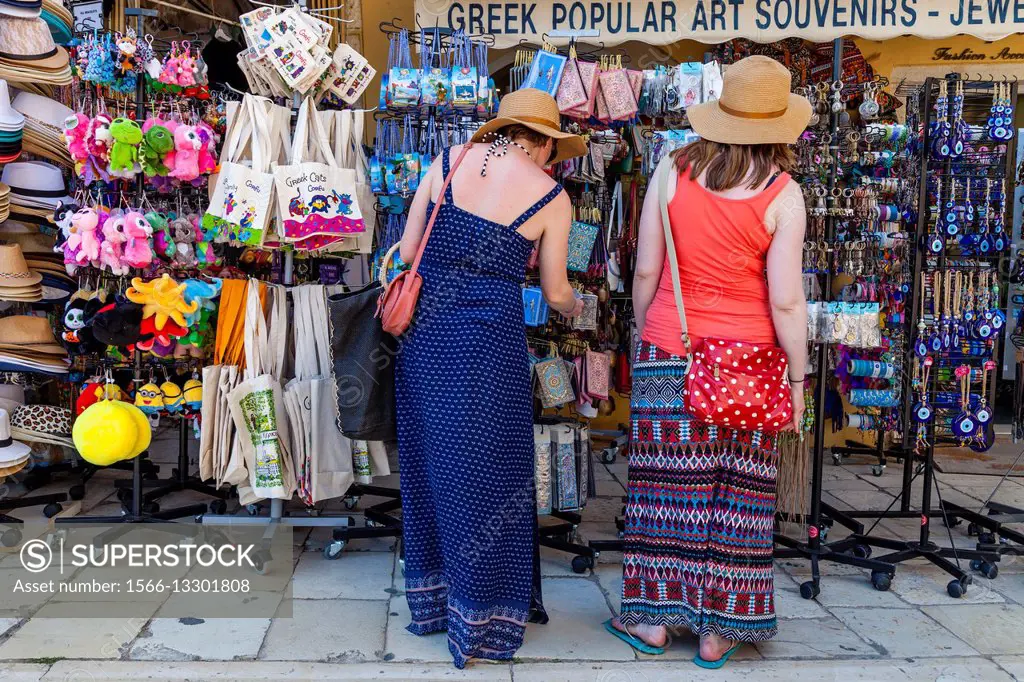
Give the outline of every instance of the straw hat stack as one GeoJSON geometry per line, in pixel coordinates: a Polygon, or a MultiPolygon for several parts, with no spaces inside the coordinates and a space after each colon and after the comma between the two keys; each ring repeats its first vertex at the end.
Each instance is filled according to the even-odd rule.
{"type": "Polygon", "coordinates": [[[0,223],[4,222],[9,218],[10,212],[10,188],[6,185],[0,182],[0,223]]]}
{"type": "Polygon", "coordinates": [[[10,415],[6,409],[0,409],[0,478],[18,473],[28,464],[30,451],[30,447],[17,441],[13,440],[10,421],[10,415]]]}
{"type": "Polygon", "coordinates": [[[55,42],[60,45],[67,45],[73,37],[74,16],[59,0],[42,0],[41,17],[47,24],[55,42]]]}
{"type": "Polygon", "coordinates": [[[39,224],[50,222],[54,211],[60,201],[68,205],[72,200],[67,194],[63,175],[58,167],[42,161],[21,161],[7,164],[0,175],[0,182],[9,187],[10,214],[18,220],[39,224]]]}
{"type": "Polygon", "coordinates": [[[26,265],[41,276],[42,300],[46,302],[66,301],[78,288],[76,280],[69,276],[66,271],[62,256],[54,253],[24,252],[26,265]]]}
{"type": "Polygon", "coordinates": [[[34,90],[39,90],[41,86],[66,86],[72,83],[72,74],[67,51],[55,43],[48,24],[40,16],[42,5],[41,0],[3,0],[0,4],[0,77],[16,83],[28,84],[34,90]]]}
{"type": "Polygon", "coordinates": [[[0,367],[3,371],[26,372],[36,372],[50,374],[67,374],[70,363],[65,349],[56,339],[47,318],[28,315],[15,315],[0,318],[0,367]]]}
{"type": "Polygon", "coordinates": [[[2,243],[0,247],[0,300],[19,302],[37,302],[42,300],[42,275],[30,269],[25,259],[20,244],[2,243]]]}
{"type": "Polygon", "coordinates": [[[11,106],[24,117],[24,127],[23,146],[25,150],[69,167],[74,166],[69,151],[62,135],[64,121],[75,114],[70,108],[52,99],[34,93],[21,91],[15,95],[11,106]]]}
{"type": "Polygon", "coordinates": [[[7,81],[0,80],[0,163],[6,163],[16,160],[21,153],[22,147],[23,130],[25,121],[23,114],[14,109],[11,103],[7,81]]]}

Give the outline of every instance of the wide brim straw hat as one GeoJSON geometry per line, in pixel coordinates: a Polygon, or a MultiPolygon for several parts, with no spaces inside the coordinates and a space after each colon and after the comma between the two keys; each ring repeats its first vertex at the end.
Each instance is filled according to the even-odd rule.
{"type": "MultiPolygon", "coordinates": [[[[15,243],[0,243],[0,289],[9,289],[16,293],[28,292],[29,288],[37,288],[42,278],[40,274],[31,270],[27,265],[21,245],[15,243]]],[[[0,343],[7,340],[0,338],[0,343]]],[[[4,321],[0,321],[1,326],[4,321]]]]}
{"type": "Polygon", "coordinates": [[[35,9],[36,16],[31,19],[0,14],[0,60],[33,69],[56,71],[68,66],[68,52],[55,44],[48,25],[39,16],[39,9],[35,9]]]}
{"type": "Polygon", "coordinates": [[[794,144],[806,129],[812,114],[811,104],[805,97],[791,93],[791,74],[780,62],[765,56],[758,55],[745,58],[726,68],[723,78],[722,94],[719,99],[688,107],[686,113],[692,130],[703,139],[724,144],[750,145],[757,144],[794,144]]]}
{"type": "Polygon", "coordinates": [[[569,159],[585,155],[587,151],[587,145],[583,137],[560,130],[560,113],[556,100],[548,93],[538,89],[526,88],[508,94],[501,99],[497,117],[485,123],[472,137],[472,142],[487,142],[491,134],[509,125],[519,124],[553,139],[557,141],[557,151],[555,157],[547,163],[551,165],[569,159]]]}

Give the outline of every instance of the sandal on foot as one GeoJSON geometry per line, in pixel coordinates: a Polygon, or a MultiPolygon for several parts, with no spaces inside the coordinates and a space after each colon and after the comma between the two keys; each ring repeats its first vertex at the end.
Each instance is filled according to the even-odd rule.
{"type": "Polygon", "coordinates": [[[701,657],[699,651],[692,661],[698,666],[705,669],[719,669],[723,667],[729,659],[744,643],[738,642],[729,649],[718,659],[713,661],[709,661],[701,657]]]}
{"type": "Polygon", "coordinates": [[[656,647],[645,642],[638,637],[618,629],[613,626],[613,619],[608,619],[604,624],[605,629],[610,633],[625,642],[638,651],[651,655],[662,655],[665,651],[663,647],[656,647]]]}

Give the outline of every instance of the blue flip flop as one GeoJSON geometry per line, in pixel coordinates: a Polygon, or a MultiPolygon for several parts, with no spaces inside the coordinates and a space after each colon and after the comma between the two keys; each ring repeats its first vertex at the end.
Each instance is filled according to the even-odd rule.
{"type": "Polygon", "coordinates": [[[650,645],[639,638],[617,629],[612,623],[614,619],[609,619],[602,624],[608,632],[625,642],[638,651],[651,655],[659,655],[664,654],[664,648],[650,645]]]}
{"type": "Polygon", "coordinates": [[[738,642],[728,650],[718,659],[714,661],[708,661],[702,658],[699,651],[694,658],[693,661],[697,666],[706,669],[719,669],[723,667],[729,659],[744,643],[738,642]]]}

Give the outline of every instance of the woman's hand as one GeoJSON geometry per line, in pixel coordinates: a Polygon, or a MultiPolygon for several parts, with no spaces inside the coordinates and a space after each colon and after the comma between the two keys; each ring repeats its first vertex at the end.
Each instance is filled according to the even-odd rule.
{"type": "Polygon", "coordinates": [[[578,294],[575,299],[573,307],[570,311],[561,313],[565,317],[569,319],[575,318],[582,314],[584,307],[584,301],[578,294]]]}
{"type": "Polygon", "coordinates": [[[802,421],[806,407],[804,398],[803,383],[790,384],[791,399],[793,410],[792,423],[782,430],[801,433],[802,421]]]}

